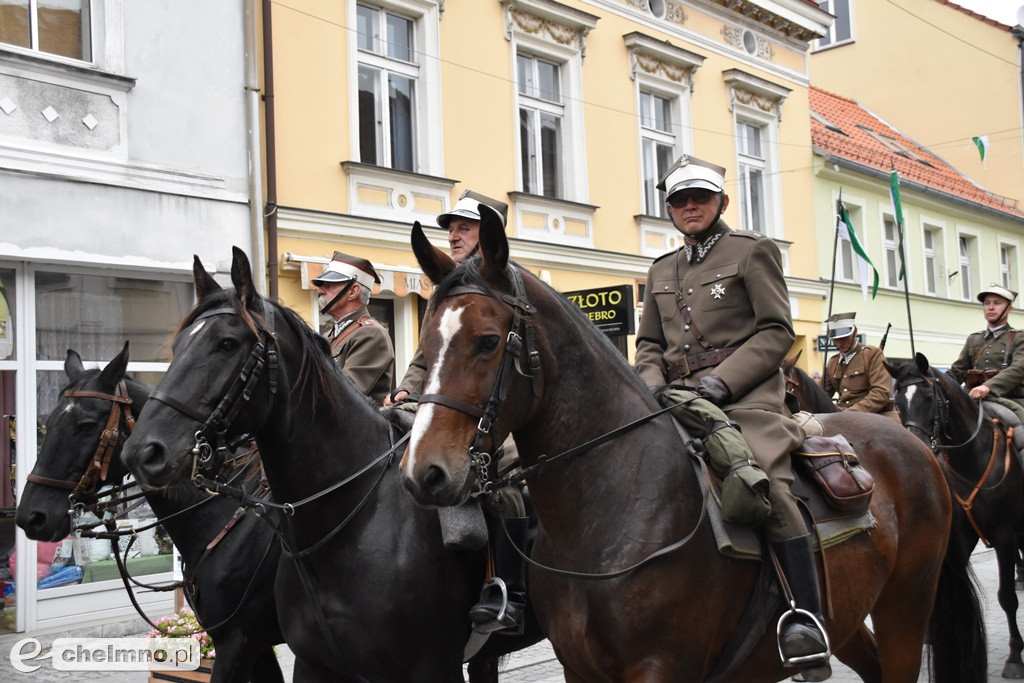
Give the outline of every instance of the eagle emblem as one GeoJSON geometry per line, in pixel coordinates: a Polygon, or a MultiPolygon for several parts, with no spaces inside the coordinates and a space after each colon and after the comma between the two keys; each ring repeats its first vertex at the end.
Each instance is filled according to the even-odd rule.
{"type": "Polygon", "coordinates": [[[719,283],[714,285],[710,292],[711,296],[716,299],[721,299],[725,293],[725,288],[719,283]]]}

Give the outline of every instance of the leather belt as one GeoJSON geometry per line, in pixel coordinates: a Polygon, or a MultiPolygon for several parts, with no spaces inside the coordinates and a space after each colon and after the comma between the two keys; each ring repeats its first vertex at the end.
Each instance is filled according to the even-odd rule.
{"type": "Polygon", "coordinates": [[[667,377],[669,382],[679,379],[684,379],[698,370],[708,367],[717,366],[739,349],[737,347],[709,351],[685,357],[681,362],[668,365],[667,377]]]}

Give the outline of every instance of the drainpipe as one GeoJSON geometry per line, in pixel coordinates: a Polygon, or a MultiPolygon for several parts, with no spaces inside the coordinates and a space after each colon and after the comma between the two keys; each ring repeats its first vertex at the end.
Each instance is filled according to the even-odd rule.
{"type": "MultiPolygon", "coordinates": [[[[1018,61],[1019,85],[1019,93],[1021,110],[1019,111],[1020,120],[1024,122],[1024,6],[1021,6],[1018,10],[1017,16],[1018,24],[1011,29],[1011,34],[1018,39],[1018,61]]],[[[1024,145],[1024,139],[1021,144],[1024,145]]]]}
{"type": "MultiPolygon", "coordinates": [[[[256,0],[246,0],[244,9],[245,71],[245,91],[249,170],[249,189],[250,231],[253,261],[257,268],[266,268],[266,247],[264,237],[263,212],[262,157],[260,130],[260,102],[258,56],[258,21],[256,0]]],[[[267,286],[265,277],[257,277],[256,283],[259,294],[266,295],[267,286]]]]}
{"type": "Polygon", "coordinates": [[[276,301],[278,297],[277,191],[276,172],[276,149],[274,103],[273,59],[272,40],[272,0],[262,0],[263,14],[264,93],[265,138],[266,158],[266,205],[264,214],[266,218],[269,286],[269,299],[276,301]]]}

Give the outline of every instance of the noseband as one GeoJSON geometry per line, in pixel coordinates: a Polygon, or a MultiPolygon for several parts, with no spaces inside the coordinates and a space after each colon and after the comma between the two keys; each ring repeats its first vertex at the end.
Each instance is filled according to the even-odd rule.
{"type": "MultiPolygon", "coordinates": [[[[260,327],[257,340],[247,357],[241,362],[236,378],[208,417],[187,404],[158,389],[153,391],[150,397],[199,422],[201,426],[195,433],[195,444],[192,449],[193,463],[193,479],[200,471],[215,477],[225,462],[227,453],[231,445],[227,438],[227,432],[244,405],[250,401],[254,389],[266,366],[268,370],[269,391],[272,397],[276,394],[279,364],[273,325],[273,307],[262,298],[264,317],[270,328],[260,327]],[[211,436],[217,448],[209,443],[211,436]]],[[[224,306],[206,312],[197,317],[193,323],[218,315],[240,315],[233,306],[224,306]]]]}
{"type": "Polygon", "coordinates": [[[513,316],[498,374],[486,405],[481,407],[438,393],[421,395],[419,403],[436,403],[479,419],[475,433],[468,450],[475,481],[473,495],[485,494],[494,454],[500,447],[495,423],[499,408],[507,398],[513,377],[512,371],[513,367],[520,376],[531,378],[534,396],[539,396],[540,358],[536,350],[533,326],[527,317],[536,312],[536,308],[527,300],[521,274],[515,267],[508,266],[506,272],[513,284],[514,295],[491,291],[477,285],[464,285],[453,287],[445,294],[445,298],[465,294],[478,294],[499,300],[513,308],[513,316]],[[484,439],[490,437],[490,452],[484,448],[484,439]]]}
{"type": "Polygon", "coordinates": [[[30,473],[27,477],[27,481],[53,488],[72,490],[68,498],[73,506],[78,503],[96,503],[96,492],[98,483],[106,479],[113,454],[120,438],[120,425],[122,417],[125,422],[127,435],[134,429],[135,421],[130,411],[132,400],[127,393],[125,381],[121,380],[117,384],[114,394],[82,390],[68,390],[63,393],[62,397],[77,398],[85,397],[102,399],[111,401],[111,408],[107,423],[100,437],[96,451],[80,480],[76,482],[43,477],[30,473]]]}
{"type": "Polygon", "coordinates": [[[940,379],[930,367],[928,375],[904,381],[898,382],[896,388],[897,392],[910,385],[927,384],[931,390],[935,407],[932,424],[930,429],[915,420],[905,420],[903,424],[909,429],[915,429],[928,437],[932,451],[937,454],[943,451],[958,449],[971,443],[979,434],[983,422],[984,414],[979,400],[977,424],[974,431],[967,440],[959,444],[944,444],[939,442],[940,435],[948,440],[949,436],[946,430],[949,423],[949,399],[942,391],[940,387],[940,379]]]}

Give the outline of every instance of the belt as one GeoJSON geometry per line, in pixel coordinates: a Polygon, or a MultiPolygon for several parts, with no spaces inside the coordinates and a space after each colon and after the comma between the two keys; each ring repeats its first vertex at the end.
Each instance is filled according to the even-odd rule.
{"type": "Polygon", "coordinates": [[[717,366],[739,349],[737,347],[709,351],[685,357],[681,362],[668,365],[667,377],[669,382],[679,379],[683,379],[700,369],[717,366]]]}

